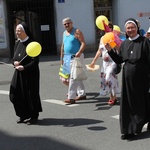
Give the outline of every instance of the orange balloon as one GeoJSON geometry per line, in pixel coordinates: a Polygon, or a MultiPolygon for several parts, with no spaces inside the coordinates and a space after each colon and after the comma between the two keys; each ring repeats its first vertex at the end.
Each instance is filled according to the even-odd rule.
{"type": "Polygon", "coordinates": [[[110,48],[114,48],[117,44],[115,42],[115,36],[113,32],[109,32],[107,33],[102,37],[102,41],[104,45],[107,43],[112,47],[110,48]]]}

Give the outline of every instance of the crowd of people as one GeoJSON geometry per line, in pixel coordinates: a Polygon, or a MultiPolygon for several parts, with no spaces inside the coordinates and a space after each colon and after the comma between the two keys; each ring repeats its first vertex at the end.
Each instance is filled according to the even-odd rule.
{"type": "Polygon", "coordinates": [[[122,73],[122,88],[120,106],[120,121],[121,135],[122,133],[121,139],[129,139],[140,133],[141,133],[143,127],[148,121],[148,127],[146,128],[150,129],[150,124],[149,126],[150,119],[149,115],[150,111],[150,106],[149,87],[149,83],[150,61],[150,49],[149,40],[145,37],[140,35],[138,24],[136,20],[132,18],[130,18],[126,20],[124,25],[125,29],[126,37],[127,38],[121,45],[121,46],[119,50],[119,55],[112,50],[108,43],[105,46],[108,51],[108,53],[111,57],[116,63],[124,63],[122,73]]]}
{"type": "MultiPolygon", "coordinates": [[[[110,96],[108,101],[108,105],[114,105],[117,100],[116,94],[121,93],[120,106],[120,120],[121,140],[129,139],[141,133],[143,126],[148,123],[147,129],[150,130],[150,96],[149,92],[150,74],[150,45],[149,41],[150,37],[150,28],[145,34],[141,35],[139,23],[138,21],[132,18],[130,18],[125,21],[124,25],[126,38],[119,46],[116,42],[116,46],[112,48],[109,43],[104,43],[101,36],[98,49],[90,65],[91,68],[94,68],[96,62],[100,57],[103,60],[100,75],[100,95],[105,95],[109,94],[110,96]],[[123,64],[122,71],[122,88],[119,87],[117,74],[114,71],[114,70],[118,64],[123,64]]],[[[16,34],[18,41],[15,47],[16,48],[12,63],[15,69],[13,77],[11,82],[10,89],[10,99],[13,104],[16,114],[19,118],[16,123],[20,123],[35,124],[38,120],[39,112],[42,112],[42,109],[39,91],[39,82],[40,78],[39,65],[39,60],[38,56],[34,57],[26,56],[25,50],[28,44],[34,40],[30,31],[27,25],[23,22],[16,26],[16,34]]],[[[67,98],[64,102],[68,104],[73,104],[80,100],[84,100],[87,98],[85,88],[82,80],[74,80],[71,73],[72,65],[75,57],[79,59],[83,65],[84,57],[83,51],[84,52],[86,45],[82,31],[79,29],[74,27],[71,18],[67,17],[62,20],[62,23],[65,30],[63,33],[63,37],[62,41],[60,59],[61,60],[60,65],[62,70],[65,68],[67,71],[67,77],[59,75],[62,82],[68,87],[67,98]]],[[[109,32],[113,32],[113,24],[109,23],[109,32]]]]}
{"type": "MultiPolygon", "coordinates": [[[[97,59],[101,57],[103,60],[100,76],[101,80],[100,85],[100,95],[104,95],[109,94],[111,98],[107,101],[109,105],[114,105],[117,100],[116,94],[120,92],[120,88],[118,83],[117,74],[114,73],[114,70],[117,64],[123,64],[122,73],[122,87],[120,105],[120,120],[121,140],[129,139],[135,136],[141,132],[144,125],[148,123],[147,129],[150,130],[150,119],[149,115],[150,111],[149,83],[150,61],[150,54],[149,35],[149,31],[145,33],[140,28],[140,22],[132,18],[126,20],[124,25],[126,38],[121,45],[116,45],[116,47],[112,48],[109,43],[103,44],[103,35],[101,38],[99,43],[99,47],[95,56],[90,64],[90,68],[94,68],[97,59]]],[[[65,55],[70,54],[76,57],[81,57],[85,48],[85,43],[84,38],[82,32],[78,29],[76,29],[72,26],[73,24],[70,18],[66,18],[63,20],[63,24],[66,30],[63,35],[63,43],[61,49],[61,65],[65,62],[65,55]],[[78,49],[77,47],[77,43],[79,44],[78,49]],[[73,50],[76,49],[76,51],[73,50]]],[[[73,83],[78,81],[74,81],[73,82],[71,78],[68,83],[69,86],[68,91],[68,99],[64,102],[72,104],[76,102],[76,96],[78,93],[76,88],[80,86],[73,86],[73,83]]],[[[113,24],[109,23],[108,25],[110,29],[109,31],[113,33],[113,24]]],[[[71,70],[71,64],[74,60],[72,57],[69,62],[71,70]]],[[[82,90],[84,94],[83,99],[86,99],[84,87],[82,90]]],[[[81,95],[80,99],[82,99],[81,95]]]]}

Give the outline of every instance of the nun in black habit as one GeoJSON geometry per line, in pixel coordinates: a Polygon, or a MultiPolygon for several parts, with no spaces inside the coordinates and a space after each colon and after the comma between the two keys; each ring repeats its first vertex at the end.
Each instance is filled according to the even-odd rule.
{"type": "Polygon", "coordinates": [[[38,56],[33,58],[29,56],[27,56],[26,51],[26,47],[29,43],[33,41],[33,38],[29,29],[29,28],[26,23],[22,22],[16,26],[16,34],[18,41],[15,47],[15,51],[12,63],[15,69],[10,86],[10,92],[9,94],[10,100],[13,104],[16,114],[19,118],[19,120],[17,120],[17,123],[27,123],[28,125],[36,123],[38,120],[39,112],[42,112],[41,99],[40,101],[39,86],[40,75],[39,68],[39,60],[38,56]]]}
{"type": "Polygon", "coordinates": [[[109,43],[105,45],[107,49],[109,54],[112,58],[117,64],[122,63],[124,63],[122,73],[122,89],[120,105],[120,121],[121,135],[122,133],[121,139],[129,139],[133,137],[137,134],[141,133],[143,127],[147,122],[148,124],[147,128],[149,131],[150,127],[150,97],[148,97],[149,85],[149,77],[148,77],[150,70],[150,47],[148,39],[144,37],[139,35],[139,31],[137,23],[135,19],[131,18],[130,18],[125,21],[125,27],[126,35],[127,39],[122,43],[120,48],[119,55],[118,55],[110,48],[109,43]]]}

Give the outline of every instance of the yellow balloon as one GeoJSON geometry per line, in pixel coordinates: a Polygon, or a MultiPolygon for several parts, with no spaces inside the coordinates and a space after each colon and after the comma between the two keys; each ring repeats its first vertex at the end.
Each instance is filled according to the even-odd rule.
{"type": "Polygon", "coordinates": [[[27,55],[31,57],[35,57],[39,55],[40,54],[42,49],[41,45],[37,42],[33,41],[35,42],[31,42],[27,45],[26,50],[27,55]]]}
{"type": "Polygon", "coordinates": [[[119,26],[115,25],[113,25],[113,30],[120,32],[121,31],[119,26]]]}
{"type": "Polygon", "coordinates": [[[104,30],[105,30],[103,23],[103,20],[105,24],[108,25],[108,20],[106,16],[102,15],[101,15],[97,17],[96,20],[96,25],[99,29],[104,30]]]}

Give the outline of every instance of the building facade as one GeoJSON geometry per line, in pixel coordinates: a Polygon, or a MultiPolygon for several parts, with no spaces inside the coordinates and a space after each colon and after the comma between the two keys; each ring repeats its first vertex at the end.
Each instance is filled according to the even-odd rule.
{"type": "Polygon", "coordinates": [[[150,14],[149,7],[150,1],[148,0],[113,0],[31,0],[0,0],[0,58],[12,58],[14,52],[13,48],[16,40],[15,35],[15,26],[18,22],[23,21],[28,23],[36,40],[40,42],[42,46],[42,55],[58,55],[62,41],[62,36],[64,29],[62,23],[62,19],[66,17],[70,17],[73,21],[73,25],[78,28],[83,32],[87,46],[87,51],[94,51],[97,49],[100,36],[97,28],[95,24],[96,17],[100,15],[105,15],[113,24],[118,25],[124,33],[124,21],[128,18],[132,17],[140,21],[142,27],[146,32],[150,25],[150,18],[149,20],[150,14]]]}

